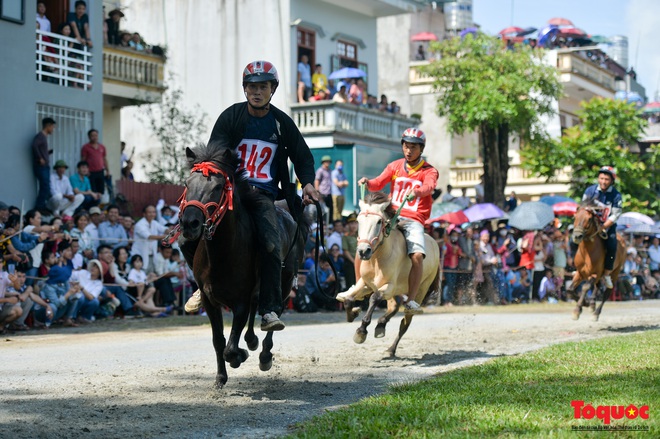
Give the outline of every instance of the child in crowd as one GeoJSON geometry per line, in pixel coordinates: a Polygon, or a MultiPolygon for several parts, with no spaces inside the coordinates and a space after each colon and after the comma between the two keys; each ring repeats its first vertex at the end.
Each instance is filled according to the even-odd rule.
{"type": "Polygon", "coordinates": [[[145,273],[143,269],[143,260],[141,256],[136,254],[132,256],[130,261],[131,269],[128,275],[129,286],[128,291],[136,300],[135,306],[143,312],[152,317],[166,317],[173,311],[173,306],[161,307],[155,306],[153,299],[156,290],[150,283],[152,278],[145,273]]]}

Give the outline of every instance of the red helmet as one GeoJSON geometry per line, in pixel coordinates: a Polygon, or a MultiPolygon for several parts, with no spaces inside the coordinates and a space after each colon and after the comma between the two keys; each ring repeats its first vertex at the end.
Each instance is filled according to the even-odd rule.
{"type": "Polygon", "coordinates": [[[242,81],[244,86],[248,82],[249,83],[268,82],[266,81],[274,82],[274,89],[279,85],[279,79],[277,71],[273,64],[267,61],[258,60],[250,63],[244,68],[242,81]]]}
{"type": "Polygon", "coordinates": [[[613,183],[617,178],[615,169],[611,166],[603,166],[599,169],[598,174],[600,175],[601,173],[609,175],[612,179],[613,183]]]}
{"type": "Polygon", "coordinates": [[[419,129],[415,128],[409,128],[404,131],[401,140],[402,146],[404,142],[415,143],[425,146],[426,138],[425,134],[419,129]]]}

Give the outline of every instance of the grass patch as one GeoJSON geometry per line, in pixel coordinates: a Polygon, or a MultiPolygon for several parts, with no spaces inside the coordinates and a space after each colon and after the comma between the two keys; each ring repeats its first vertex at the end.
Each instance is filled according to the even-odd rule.
{"type": "Polygon", "coordinates": [[[613,420],[610,425],[649,426],[650,432],[626,432],[606,433],[615,437],[657,437],[660,402],[660,331],[649,331],[643,333],[605,338],[593,341],[561,344],[519,356],[498,358],[483,365],[470,367],[443,374],[427,381],[393,387],[388,394],[366,399],[355,404],[317,417],[295,428],[290,438],[392,438],[482,437],[486,436],[507,437],[529,436],[538,437],[576,437],[584,434],[570,431],[572,426],[598,426],[604,424],[599,418],[574,420],[571,400],[581,400],[596,405],[650,405],[650,419],[613,420]]]}

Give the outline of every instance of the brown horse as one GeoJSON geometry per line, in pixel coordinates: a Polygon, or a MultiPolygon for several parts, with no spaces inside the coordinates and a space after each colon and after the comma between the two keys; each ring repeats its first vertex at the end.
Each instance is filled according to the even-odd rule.
{"type": "MultiPolygon", "coordinates": [[[[604,240],[598,236],[599,226],[598,212],[601,208],[590,202],[582,204],[576,212],[572,237],[573,242],[579,246],[574,258],[575,272],[570,289],[573,290],[580,285],[582,281],[587,281],[593,290],[591,306],[593,311],[593,320],[597,322],[604,303],[611,293],[611,288],[601,292],[602,298],[600,305],[596,308],[598,284],[603,274],[606,250],[604,240]]],[[[617,248],[614,265],[611,275],[613,284],[616,285],[619,273],[623,267],[626,256],[626,247],[625,242],[621,235],[617,235],[617,248]]],[[[588,288],[583,287],[580,292],[580,296],[573,313],[573,320],[579,319],[586,294],[588,288]]]]}

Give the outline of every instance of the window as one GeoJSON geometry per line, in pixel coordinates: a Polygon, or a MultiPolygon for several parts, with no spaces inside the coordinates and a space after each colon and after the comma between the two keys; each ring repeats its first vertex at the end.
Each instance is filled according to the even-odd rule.
{"type": "Polygon", "coordinates": [[[89,111],[55,106],[44,104],[37,104],[36,123],[36,133],[42,129],[41,124],[42,119],[46,117],[52,117],[56,122],[56,129],[48,141],[49,147],[53,149],[53,154],[51,158],[52,163],[62,159],[69,165],[69,171],[75,168],[78,161],[80,161],[80,153],[82,145],[88,142],[87,132],[93,127],[93,113],[89,111]]]}
{"type": "Polygon", "coordinates": [[[356,44],[340,40],[337,40],[337,55],[339,58],[340,65],[343,67],[358,67],[357,56],[357,46],[356,44]]]}
{"type": "Polygon", "coordinates": [[[24,0],[0,0],[0,19],[10,21],[21,24],[25,24],[25,9],[24,0]]]}
{"type": "Polygon", "coordinates": [[[314,31],[302,28],[297,28],[297,39],[298,53],[297,62],[299,62],[302,55],[308,55],[310,67],[316,65],[315,54],[315,42],[316,36],[314,31]]]}

